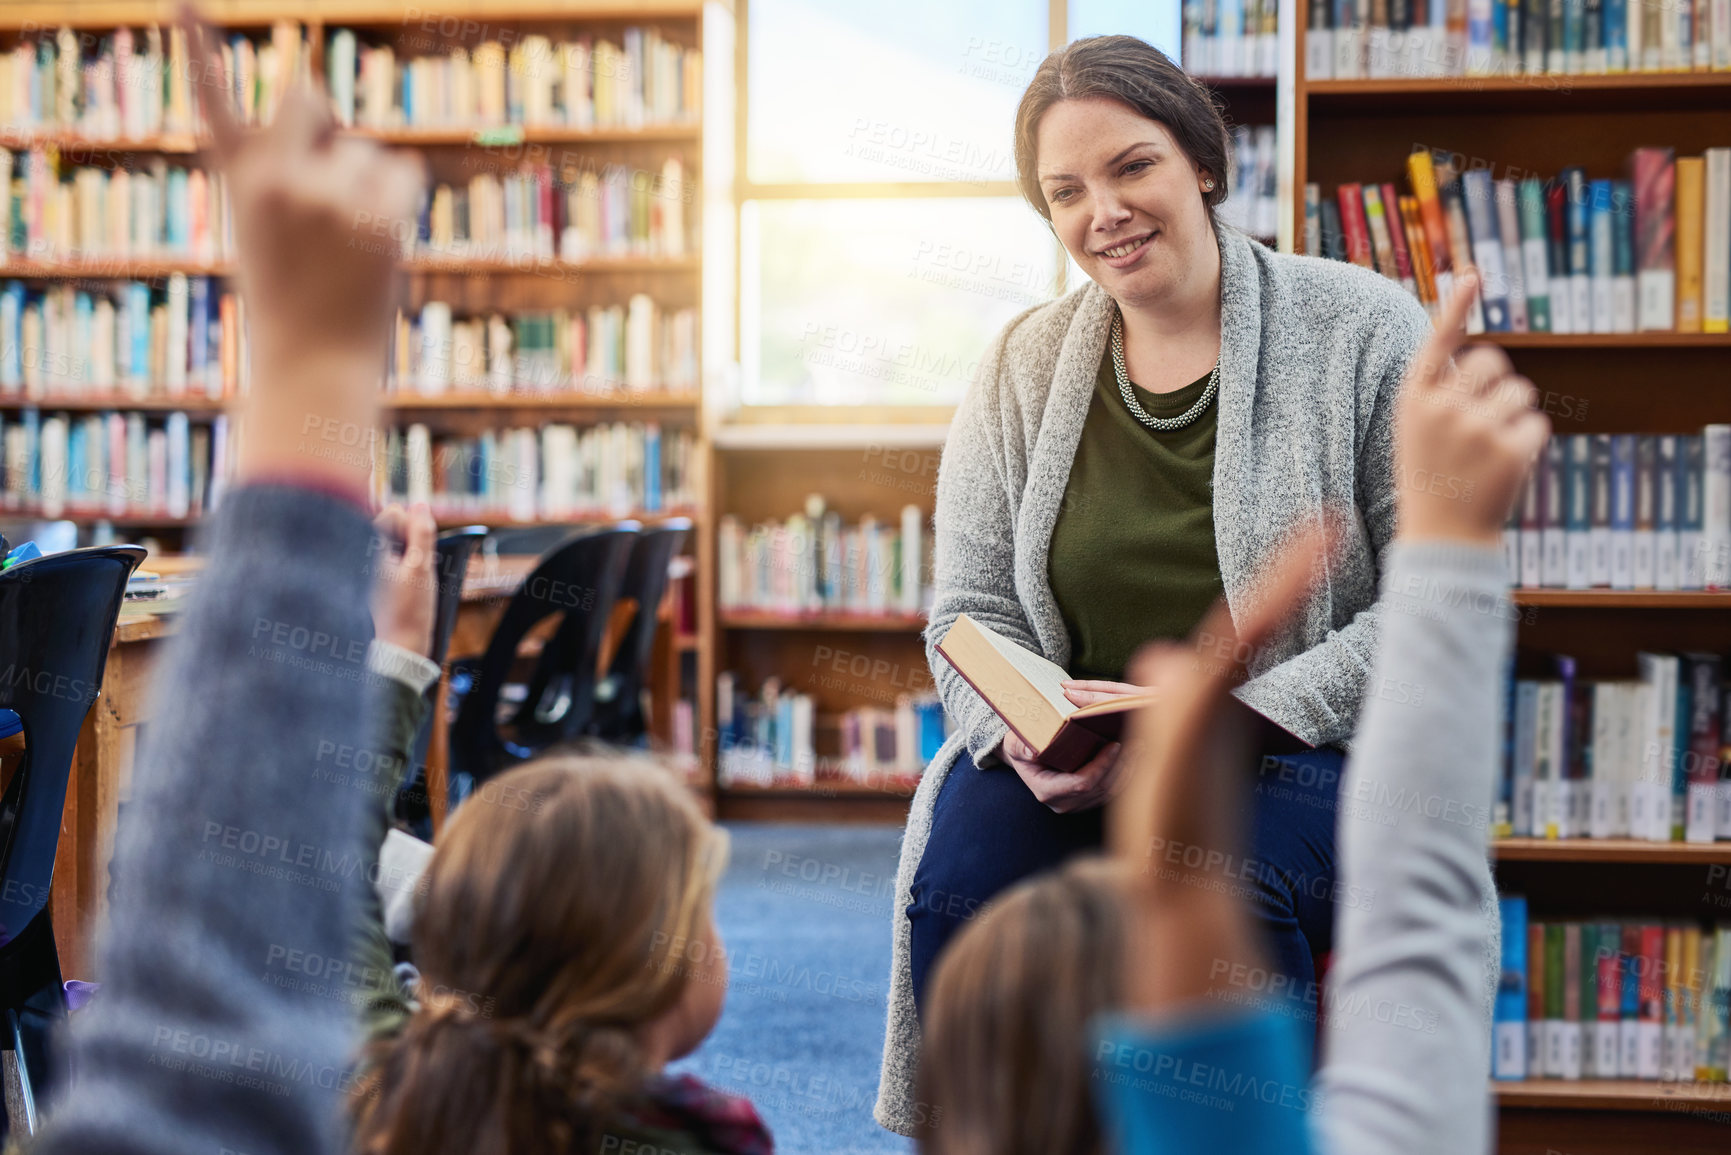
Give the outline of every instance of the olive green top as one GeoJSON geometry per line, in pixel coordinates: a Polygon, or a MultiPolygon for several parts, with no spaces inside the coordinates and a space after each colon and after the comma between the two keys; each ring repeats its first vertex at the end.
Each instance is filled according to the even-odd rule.
{"type": "MultiPolygon", "coordinates": [[[[1147,640],[1185,638],[1223,591],[1214,537],[1212,487],[1218,408],[1216,400],[1189,426],[1173,432],[1157,432],[1144,425],[1124,406],[1108,351],[1102,360],[1049,549],[1049,579],[1073,647],[1069,669],[1073,677],[1121,680],[1132,654],[1147,640]]],[[[1138,401],[1151,417],[1172,418],[1187,412],[1206,388],[1206,376],[1170,394],[1153,394],[1131,383],[1138,401]]]]}

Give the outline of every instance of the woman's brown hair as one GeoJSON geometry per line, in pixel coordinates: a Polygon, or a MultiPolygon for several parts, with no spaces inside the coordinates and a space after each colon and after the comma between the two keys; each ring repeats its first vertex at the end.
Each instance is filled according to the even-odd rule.
{"type": "Polygon", "coordinates": [[[918,1100],[928,1125],[919,1144],[924,1155],[1098,1155],[1103,1145],[1094,1114],[1087,1033],[1090,1019],[1120,1003],[1124,941],[1122,868],[1106,859],[1084,859],[1011,889],[948,945],[932,978],[925,1009],[918,1100]]]}
{"type": "Polygon", "coordinates": [[[1045,57],[1024,93],[1016,114],[1014,150],[1018,184],[1026,200],[1048,221],[1051,214],[1037,176],[1037,136],[1041,119],[1053,105],[1065,99],[1107,98],[1117,100],[1137,113],[1165,125],[1191,162],[1214,178],[1214,188],[1202,195],[1210,209],[1225,201],[1229,190],[1229,140],[1225,122],[1208,89],[1196,82],[1160,50],[1133,36],[1114,35],[1079,39],[1045,57]]]}
{"type": "Polygon", "coordinates": [[[663,769],[640,758],[561,756],[539,760],[486,782],[453,816],[434,855],[417,905],[413,939],[422,1006],[396,1038],[375,1044],[355,1100],[356,1150],[367,1155],[561,1155],[594,1150],[608,1127],[628,1111],[651,1071],[639,1040],[639,1030],[679,1002],[705,948],[710,905],[725,855],[725,837],[702,816],[686,789],[663,769]]]}

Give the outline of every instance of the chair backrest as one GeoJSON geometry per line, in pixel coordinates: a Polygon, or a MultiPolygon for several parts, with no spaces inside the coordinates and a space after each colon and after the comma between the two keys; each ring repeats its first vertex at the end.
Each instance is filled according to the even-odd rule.
{"type": "Polygon", "coordinates": [[[584,527],[577,524],[564,525],[536,526],[499,529],[493,532],[488,545],[489,550],[500,555],[525,556],[542,556],[584,532],[584,527]]]}
{"type": "Polygon", "coordinates": [[[637,523],[626,523],[569,540],[542,559],[505,608],[451,729],[452,768],[479,783],[509,763],[524,760],[558,742],[578,736],[590,719],[602,641],[638,532],[637,523]],[[564,616],[535,659],[524,701],[502,722],[498,719],[501,692],[515,664],[520,643],[531,630],[554,615],[564,616]]]}
{"type": "Polygon", "coordinates": [[[26,747],[22,761],[0,801],[0,947],[16,939],[47,905],[73,753],[82,723],[98,696],[127,581],[147,553],[141,546],[106,546],[46,555],[0,572],[0,706],[15,711],[23,721],[26,747]]]}
{"type": "Polygon", "coordinates": [[[659,623],[659,609],[668,587],[671,561],[684,546],[692,527],[691,520],[679,517],[642,532],[637,540],[619,594],[636,602],[634,615],[613,656],[597,705],[595,731],[601,737],[616,739],[636,737],[644,729],[640,697],[646,679],[659,623]]]}
{"type": "Polygon", "coordinates": [[[437,558],[438,603],[429,657],[436,664],[443,664],[453,630],[470,561],[489,531],[486,526],[468,526],[440,536],[436,544],[437,558]]]}

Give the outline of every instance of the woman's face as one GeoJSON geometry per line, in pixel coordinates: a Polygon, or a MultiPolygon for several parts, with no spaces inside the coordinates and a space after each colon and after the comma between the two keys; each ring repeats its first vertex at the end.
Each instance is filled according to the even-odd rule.
{"type": "Polygon", "coordinates": [[[1181,286],[1196,264],[1201,246],[1214,244],[1210,220],[1200,185],[1204,177],[1220,175],[1200,172],[1163,124],[1145,117],[1112,98],[1094,97],[1058,101],[1041,118],[1036,137],[1037,173],[1056,234],[1078,266],[1122,305],[1155,304],[1181,286]]]}

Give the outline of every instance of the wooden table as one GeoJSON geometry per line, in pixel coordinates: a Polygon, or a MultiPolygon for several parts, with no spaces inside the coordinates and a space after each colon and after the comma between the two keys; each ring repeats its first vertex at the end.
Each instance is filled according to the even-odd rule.
{"type": "MultiPolygon", "coordinates": [[[[108,866],[120,801],[125,794],[140,727],[148,715],[152,671],[167,639],[175,630],[175,616],[123,611],[109,652],[101,694],[86,717],[76,748],[67,791],[51,895],[53,919],[63,978],[93,978],[92,933],[107,908],[108,866]]],[[[467,577],[447,659],[471,656],[483,652],[508,599],[535,566],[535,557],[502,557],[490,561],[477,557],[467,577]]],[[[447,666],[438,697],[427,768],[436,830],[444,815],[448,723],[445,714],[447,666]]],[[[196,570],[198,558],[148,558],[143,568],[166,576],[196,570]]]]}

